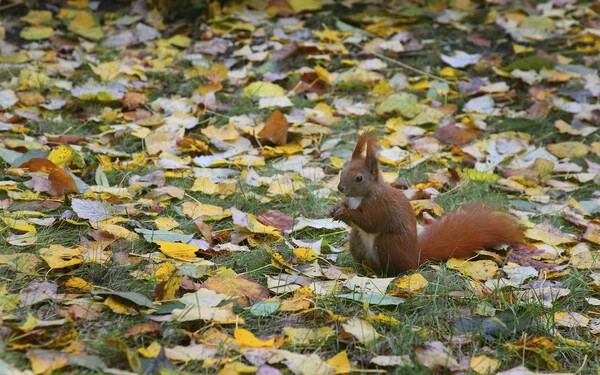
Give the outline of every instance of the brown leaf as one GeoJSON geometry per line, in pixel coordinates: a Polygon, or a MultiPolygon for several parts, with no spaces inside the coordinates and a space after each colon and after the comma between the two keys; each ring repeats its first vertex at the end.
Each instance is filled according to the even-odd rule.
{"type": "Polygon", "coordinates": [[[482,34],[471,34],[467,36],[467,40],[473,44],[480,47],[489,47],[491,44],[490,40],[484,35],[482,34]]]}
{"type": "Polygon", "coordinates": [[[591,242],[598,244],[600,244],[600,222],[596,221],[590,221],[582,237],[584,239],[591,242]]]}
{"type": "Polygon", "coordinates": [[[125,337],[128,338],[138,335],[143,334],[150,334],[154,335],[158,337],[162,337],[162,333],[159,326],[156,322],[153,321],[149,322],[135,325],[128,328],[125,334],[125,337]]]}
{"type": "Polygon", "coordinates": [[[512,244],[511,247],[513,250],[509,253],[508,257],[508,261],[511,262],[516,263],[522,266],[533,266],[536,270],[549,269],[553,268],[556,264],[546,262],[542,262],[534,259],[544,253],[544,250],[539,249],[532,244],[523,242],[518,244],[512,244]]]}
{"type": "Polygon", "coordinates": [[[47,192],[51,195],[56,196],[63,195],[69,193],[78,193],[79,190],[73,178],[61,168],[47,159],[39,158],[34,158],[20,165],[20,168],[27,168],[31,172],[43,172],[47,174],[50,185],[46,185],[38,180],[33,185],[46,190],[36,190],[47,192]]]}
{"type": "Polygon", "coordinates": [[[270,56],[270,60],[273,61],[281,61],[286,59],[296,54],[299,50],[298,45],[294,42],[291,43],[286,45],[278,50],[272,52],[270,56]]]}
{"type": "Polygon", "coordinates": [[[200,286],[202,288],[210,289],[218,293],[224,294],[228,296],[233,297],[232,300],[237,302],[244,306],[256,303],[270,297],[269,291],[264,287],[246,276],[238,276],[225,277],[221,276],[214,277],[209,279],[200,286]]]}
{"type": "Polygon", "coordinates": [[[122,99],[123,107],[126,111],[131,111],[143,106],[146,102],[147,99],[145,94],[133,92],[127,92],[122,99]]]}
{"type": "Polygon", "coordinates": [[[266,140],[276,145],[281,146],[287,144],[288,124],[287,120],[281,111],[275,110],[271,115],[267,121],[265,126],[258,135],[261,139],[266,140]]]}
{"type": "Polygon", "coordinates": [[[73,320],[83,319],[88,320],[95,320],[99,318],[103,313],[99,310],[92,306],[78,305],[72,305],[65,311],[60,314],[73,320]]]}
{"type": "Polygon", "coordinates": [[[76,135],[62,134],[64,135],[54,136],[48,136],[48,144],[81,144],[87,141],[86,137],[76,135]]]}
{"type": "Polygon", "coordinates": [[[278,210],[267,210],[257,215],[257,220],[265,225],[269,225],[273,226],[282,231],[290,230],[293,226],[293,218],[278,210]]]}
{"type": "Polygon", "coordinates": [[[193,222],[195,223],[197,228],[204,237],[209,243],[213,244],[212,228],[213,226],[209,224],[207,224],[200,220],[197,220],[193,222]]]}
{"type": "Polygon", "coordinates": [[[544,118],[549,114],[552,107],[547,101],[543,100],[539,101],[536,101],[533,106],[531,106],[527,113],[526,118],[532,120],[540,119],[544,118]]]}
{"type": "Polygon", "coordinates": [[[462,145],[466,144],[470,142],[481,134],[480,130],[464,127],[459,127],[453,124],[451,124],[437,129],[433,136],[437,139],[447,144],[454,145],[462,145]]]}

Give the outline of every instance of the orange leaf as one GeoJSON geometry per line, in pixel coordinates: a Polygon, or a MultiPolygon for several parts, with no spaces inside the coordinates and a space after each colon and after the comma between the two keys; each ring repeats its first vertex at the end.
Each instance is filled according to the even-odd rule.
{"type": "Polygon", "coordinates": [[[48,191],[49,194],[55,196],[63,195],[69,193],[78,193],[79,190],[75,182],[71,176],[58,166],[47,159],[39,158],[32,158],[32,159],[20,165],[20,168],[27,168],[31,172],[43,172],[48,174],[48,179],[51,183],[51,187],[48,191]]]}
{"type": "Polygon", "coordinates": [[[267,121],[265,127],[260,131],[258,135],[261,139],[266,140],[276,145],[281,146],[287,144],[288,124],[287,120],[281,111],[275,110],[271,115],[267,121]]]}

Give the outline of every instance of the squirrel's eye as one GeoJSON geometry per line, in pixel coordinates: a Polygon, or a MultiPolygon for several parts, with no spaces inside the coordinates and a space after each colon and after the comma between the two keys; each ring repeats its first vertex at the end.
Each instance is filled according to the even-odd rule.
{"type": "Polygon", "coordinates": [[[362,175],[358,175],[355,177],[355,181],[358,182],[362,182],[363,178],[363,176],[362,175]]]}

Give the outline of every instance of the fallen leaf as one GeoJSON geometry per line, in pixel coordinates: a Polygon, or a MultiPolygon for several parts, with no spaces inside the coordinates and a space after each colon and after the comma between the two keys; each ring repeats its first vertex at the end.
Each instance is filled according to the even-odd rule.
{"type": "Polygon", "coordinates": [[[287,120],[281,111],[275,110],[268,119],[264,127],[258,134],[262,141],[267,141],[279,146],[285,145],[287,142],[288,128],[288,124],[287,120]]]}

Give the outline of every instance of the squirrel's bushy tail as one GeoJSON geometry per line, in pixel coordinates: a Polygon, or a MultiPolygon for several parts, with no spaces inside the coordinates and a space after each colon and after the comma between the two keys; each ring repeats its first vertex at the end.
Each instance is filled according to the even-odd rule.
{"type": "Polygon", "coordinates": [[[419,265],[430,259],[444,260],[454,257],[458,258],[471,256],[476,250],[486,247],[494,247],[501,244],[516,242],[522,239],[522,232],[515,218],[505,213],[499,212],[487,205],[469,205],[446,214],[433,223],[426,226],[425,231],[418,237],[419,253],[419,265]]]}

